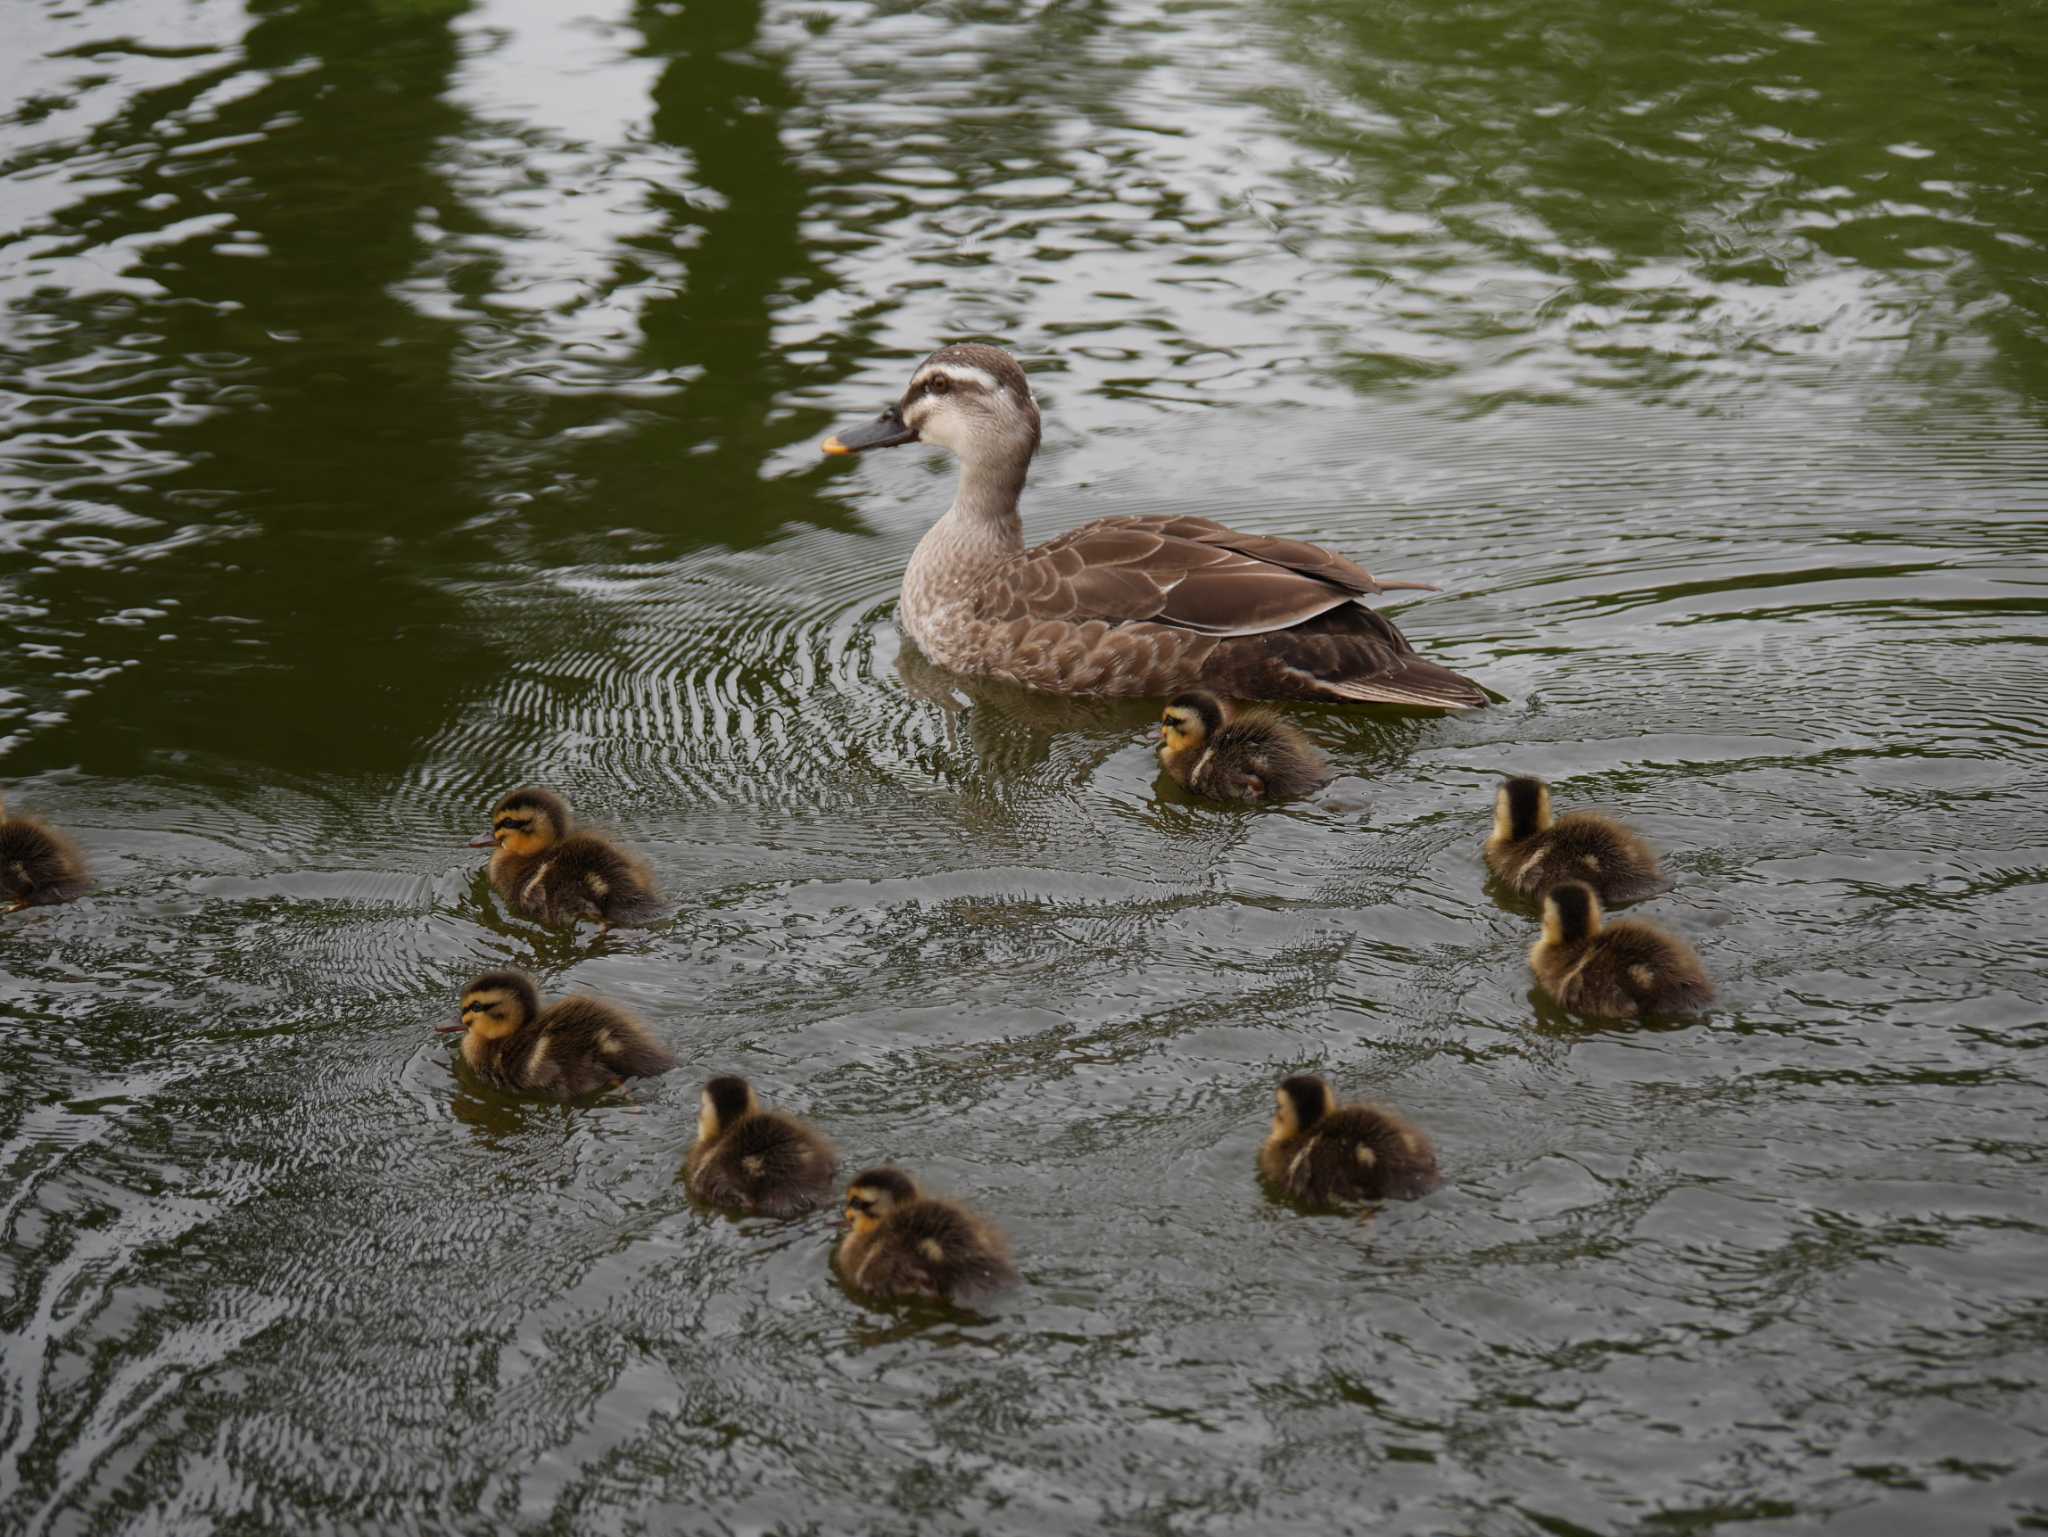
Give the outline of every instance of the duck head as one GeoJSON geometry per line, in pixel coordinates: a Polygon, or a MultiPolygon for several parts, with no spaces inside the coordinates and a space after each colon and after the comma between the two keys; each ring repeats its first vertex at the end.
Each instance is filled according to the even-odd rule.
{"type": "Polygon", "coordinates": [[[508,793],[493,809],[491,834],[468,845],[474,848],[496,847],[522,858],[535,856],[567,835],[573,827],[568,804],[552,791],[528,787],[508,793]]]}
{"type": "Polygon", "coordinates": [[[874,421],[827,438],[821,448],[827,455],[849,455],[872,449],[923,441],[950,450],[966,464],[1027,464],[1040,443],[1040,414],[1024,372],[1013,357],[999,348],[976,343],[944,347],[921,362],[901,399],[874,421]]]}

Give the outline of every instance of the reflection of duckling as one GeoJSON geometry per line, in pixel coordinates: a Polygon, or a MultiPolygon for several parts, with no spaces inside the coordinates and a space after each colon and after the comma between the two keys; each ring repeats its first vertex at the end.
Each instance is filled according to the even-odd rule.
{"type": "Polygon", "coordinates": [[[1434,1150],[1427,1136],[1389,1108],[1364,1104],[1339,1105],[1329,1084],[1319,1076],[1299,1075],[1285,1079],[1276,1092],[1277,1107],[1268,1139],[1259,1153],[1259,1168],[1266,1178],[1290,1196],[1320,1205],[1362,1200],[1411,1199],[1430,1193],[1442,1182],[1434,1150]]]}
{"type": "Polygon", "coordinates": [[[1639,900],[1670,888],[1653,848],[1629,827],[1595,812],[1575,811],[1553,821],[1549,788],[1540,778],[1518,777],[1504,780],[1497,793],[1493,829],[1484,849],[1487,862],[1494,874],[1521,896],[1538,897],[1560,883],[1577,880],[1593,886],[1605,902],[1616,904],[1639,900]]]}
{"type": "Polygon", "coordinates": [[[837,1169],[837,1154],[831,1143],[807,1123],[790,1116],[763,1110],[749,1082],[735,1075],[709,1079],[701,1094],[698,1138],[688,1157],[685,1172],[691,1193],[708,1204],[781,1218],[807,1213],[828,1201],[837,1169]]]}
{"type": "Polygon", "coordinates": [[[1702,1008],[1713,998],[1713,988],[1696,953],[1683,940],[1643,921],[1624,920],[1604,925],[1598,896],[1584,883],[1569,882],[1551,889],[1544,900],[1543,937],[1531,948],[1528,960],[1537,979],[1566,1010],[1589,1015],[1630,1019],[1647,1014],[1688,1013],[1702,1008]]]}
{"type": "Polygon", "coordinates": [[[460,1024],[436,1027],[439,1034],[462,1033],[461,1053],[473,1071],[496,1087],[518,1092],[535,1092],[566,1100],[618,1086],[626,1079],[658,1076],[675,1066],[674,1057],[639,1019],[615,1005],[587,996],[571,996],[543,1010],[533,979],[515,970],[500,970],[479,975],[463,992],[460,1024]]]}
{"type": "Polygon", "coordinates": [[[79,897],[91,884],[81,852],[69,838],[38,820],[20,817],[10,818],[6,813],[4,800],[0,800],[0,895],[8,899],[0,908],[0,916],[32,906],[62,903],[79,897]]]}
{"type": "Polygon", "coordinates": [[[489,865],[493,886],[509,904],[549,925],[573,924],[585,915],[599,918],[601,931],[614,923],[632,924],[653,917],[660,909],[652,875],[644,861],[597,834],[576,831],[567,802],[544,789],[526,788],[508,793],[492,811],[492,835],[469,846],[496,848],[489,865]]]}
{"type": "Polygon", "coordinates": [[[1006,1239],[998,1230],[956,1203],[924,1196],[913,1179],[895,1168],[876,1168],[857,1175],[848,1191],[846,1215],[851,1228],[837,1250],[841,1274],[854,1289],[878,1297],[921,1296],[970,1307],[1017,1282],[1006,1239]]]}
{"type": "Polygon", "coordinates": [[[1220,801],[1288,800],[1308,794],[1329,781],[1326,760],[1308,738],[1275,710],[1259,706],[1228,713],[1219,697],[1203,691],[1188,691],[1173,697],[1162,714],[1159,755],[1162,766],[1176,781],[1196,794],[1220,801]]]}

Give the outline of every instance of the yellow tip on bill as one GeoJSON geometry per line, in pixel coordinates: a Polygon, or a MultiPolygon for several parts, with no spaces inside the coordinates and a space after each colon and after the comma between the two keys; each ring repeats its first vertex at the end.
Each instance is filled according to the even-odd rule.
{"type": "Polygon", "coordinates": [[[826,439],[821,445],[821,449],[824,454],[834,456],[845,456],[853,452],[835,435],[826,439]]]}

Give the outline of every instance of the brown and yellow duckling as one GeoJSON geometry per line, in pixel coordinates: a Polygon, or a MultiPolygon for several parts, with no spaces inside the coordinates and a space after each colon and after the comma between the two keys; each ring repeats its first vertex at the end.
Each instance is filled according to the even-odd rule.
{"type": "Polygon", "coordinates": [[[685,1175],[690,1192],[706,1204],[779,1218],[799,1216],[826,1204],[830,1198],[838,1167],[836,1150],[824,1136],[799,1118],[764,1110],[748,1081],[735,1075],[710,1079],[701,1090],[698,1137],[686,1161],[685,1175]]]}
{"type": "Polygon", "coordinates": [[[1711,1001],[1714,989],[1697,954],[1682,939],[1646,922],[1630,919],[1604,925],[1599,898],[1589,885],[1570,881],[1552,889],[1545,897],[1542,938],[1529,950],[1530,965],[1539,983],[1567,1010],[1591,1016],[1632,1019],[1651,1014],[1682,1014],[1698,1011],[1711,1001]]]}
{"type": "Polygon", "coordinates": [[[1317,1205],[1388,1199],[1412,1199],[1431,1193],[1441,1182],[1435,1151],[1427,1135],[1388,1107],[1362,1104],[1339,1105],[1329,1083],[1315,1075],[1296,1075],[1279,1084],[1270,1135],[1258,1154],[1261,1173],[1286,1195],[1317,1205]]]}
{"type": "Polygon", "coordinates": [[[68,902],[83,894],[91,884],[82,853],[68,837],[37,819],[7,815],[4,798],[0,798],[0,917],[30,907],[68,902]]]}
{"type": "Polygon", "coordinates": [[[912,1178],[894,1167],[868,1169],[853,1180],[847,1195],[846,1217],[850,1227],[837,1252],[841,1275],[853,1289],[877,1297],[925,1297],[971,1308],[1017,1282],[1006,1238],[995,1228],[957,1203],[925,1196],[912,1178]]]}
{"type": "Polygon", "coordinates": [[[1188,690],[1171,699],[1162,713],[1159,753],[1161,765],[1172,778],[1193,793],[1219,801],[1281,801],[1305,796],[1326,784],[1331,776],[1323,756],[1302,732],[1271,707],[1229,708],[1214,693],[1188,690]]]}
{"type": "Polygon", "coordinates": [[[1599,813],[1575,811],[1553,820],[1550,789],[1542,780],[1526,776],[1505,779],[1497,791],[1493,827],[1485,847],[1486,862],[1495,875],[1518,894],[1536,899],[1563,881],[1580,881],[1592,886],[1606,903],[1618,904],[1641,900],[1670,888],[1655,851],[1636,831],[1599,813]]]}
{"type": "Polygon", "coordinates": [[[566,800],[550,791],[529,787],[507,793],[493,810],[491,834],[470,847],[496,847],[488,868],[493,886],[510,905],[548,925],[573,924],[586,916],[598,918],[601,932],[615,923],[630,924],[647,921],[659,912],[660,904],[650,869],[643,860],[597,834],[577,830],[566,800]]]}
{"type": "Polygon", "coordinates": [[[638,1018],[616,1005],[588,996],[571,996],[543,1010],[534,981],[522,972],[507,969],[481,974],[464,989],[459,1024],[435,1027],[440,1034],[462,1033],[462,1057],[479,1077],[499,1088],[569,1100],[621,1086],[627,1080],[658,1076],[675,1066],[675,1057],[638,1018]]]}

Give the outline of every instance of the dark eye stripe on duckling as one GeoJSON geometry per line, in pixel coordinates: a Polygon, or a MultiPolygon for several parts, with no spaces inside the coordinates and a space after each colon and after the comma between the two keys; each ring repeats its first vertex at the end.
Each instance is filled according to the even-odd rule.
{"type": "Polygon", "coordinates": [[[531,827],[533,818],[529,816],[521,819],[516,819],[508,817],[500,817],[494,824],[494,830],[505,830],[524,831],[531,827]]]}

